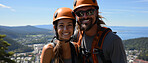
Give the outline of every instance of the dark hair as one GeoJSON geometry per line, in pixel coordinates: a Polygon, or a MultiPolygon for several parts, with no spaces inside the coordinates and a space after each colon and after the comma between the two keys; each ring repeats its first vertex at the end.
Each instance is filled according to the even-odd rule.
{"type": "Polygon", "coordinates": [[[103,20],[104,16],[103,18],[101,15],[98,15],[98,19],[97,17],[98,21],[97,23],[100,27],[102,23],[103,24],[105,25],[105,22],[103,20]]]}
{"type": "Polygon", "coordinates": [[[59,43],[58,42],[54,48],[54,55],[55,53],[54,59],[55,61],[53,62],[58,63],[64,63],[62,56],[63,52],[62,47],[63,46],[59,43]]]}

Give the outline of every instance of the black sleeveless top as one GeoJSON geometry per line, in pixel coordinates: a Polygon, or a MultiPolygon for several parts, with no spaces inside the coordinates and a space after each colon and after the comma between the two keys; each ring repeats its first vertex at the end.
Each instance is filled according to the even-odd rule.
{"type": "MultiPolygon", "coordinates": [[[[70,42],[69,45],[70,43],[71,53],[71,57],[72,55],[71,59],[63,59],[64,63],[78,63],[78,58],[76,54],[75,48],[73,43],[70,42]]],[[[48,44],[52,44],[54,48],[56,45],[56,43],[54,42],[48,44]]],[[[51,62],[52,63],[54,63],[54,57],[51,62]]]]}

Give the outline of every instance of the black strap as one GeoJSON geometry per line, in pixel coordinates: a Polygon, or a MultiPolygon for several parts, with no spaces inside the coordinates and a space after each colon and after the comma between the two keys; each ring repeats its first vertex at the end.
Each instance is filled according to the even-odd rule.
{"type": "Polygon", "coordinates": [[[75,30],[74,33],[73,38],[73,42],[78,42],[78,36],[77,38],[78,34],[78,30],[75,30]]]}
{"type": "Polygon", "coordinates": [[[73,44],[70,42],[71,53],[72,59],[72,63],[75,63],[76,56],[76,52],[75,49],[74,44],[73,44]]]}

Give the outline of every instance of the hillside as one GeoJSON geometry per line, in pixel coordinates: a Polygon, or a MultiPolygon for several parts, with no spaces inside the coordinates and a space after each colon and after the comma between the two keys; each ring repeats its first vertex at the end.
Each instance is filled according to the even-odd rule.
{"type": "Polygon", "coordinates": [[[8,51],[21,52],[28,52],[33,51],[33,48],[28,47],[19,43],[8,37],[6,37],[3,39],[12,45],[8,47],[8,51]]]}
{"type": "Polygon", "coordinates": [[[24,37],[25,35],[29,35],[40,34],[53,34],[49,32],[51,31],[51,30],[39,28],[32,26],[27,25],[29,26],[24,26],[12,27],[4,26],[0,26],[0,34],[4,34],[8,36],[9,37],[13,38],[24,37]]]}
{"type": "Polygon", "coordinates": [[[141,37],[143,38],[138,38],[126,40],[123,40],[123,44],[124,44],[126,50],[137,50],[142,51],[138,57],[140,59],[147,60],[148,62],[148,37],[141,37]]]}

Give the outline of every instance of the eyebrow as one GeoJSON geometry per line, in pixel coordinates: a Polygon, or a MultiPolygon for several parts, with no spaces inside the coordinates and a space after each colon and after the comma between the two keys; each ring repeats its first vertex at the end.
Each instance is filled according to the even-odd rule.
{"type": "Polygon", "coordinates": [[[61,24],[65,24],[63,23],[58,23],[61,24]]]}
{"type": "Polygon", "coordinates": [[[70,23],[74,23],[72,22],[67,22],[70,23]]]}

